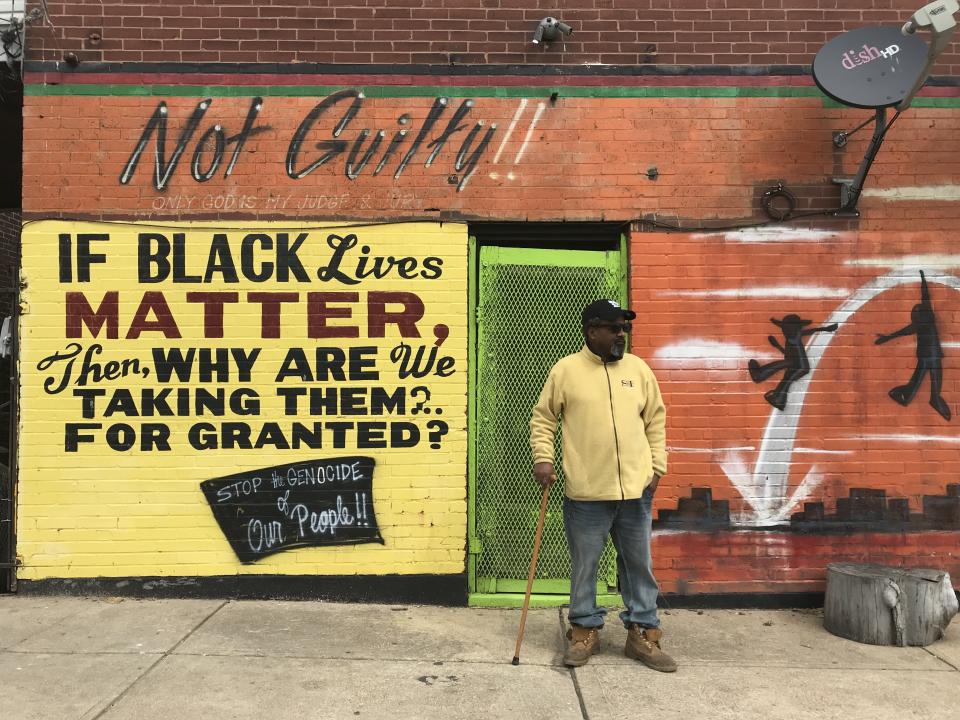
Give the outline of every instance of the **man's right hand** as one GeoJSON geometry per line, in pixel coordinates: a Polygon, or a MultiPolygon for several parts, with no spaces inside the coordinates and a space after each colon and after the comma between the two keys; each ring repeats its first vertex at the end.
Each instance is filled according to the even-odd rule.
{"type": "Polygon", "coordinates": [[[553,463],[547,462],[541,462],[534,465],[533,473],[535,481],[543,488],[550,486],[558,479],[554,472],[553,463]]]}

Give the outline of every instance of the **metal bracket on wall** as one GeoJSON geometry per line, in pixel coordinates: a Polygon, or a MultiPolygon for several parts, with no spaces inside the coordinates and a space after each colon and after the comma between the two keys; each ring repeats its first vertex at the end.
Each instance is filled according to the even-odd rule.
{"type": "MultiPolygon", "coordinates": [[[[835,178],[830,179],[832,183],[839,186],[840,190],[840,209],[833,213],[834,217],[845,218],[856,218],[860,216],[859,211],[854,207],[849,207],[851,201],[851,197],[854,180],[853,178],[835,178]]],[[[854,206],[856,201],[854,200],[854,206]]]]}
{"type": "MultiPolygon", "coordinates": [[[[837,217],[859,217],[859,212],[856,208],[866,177],[881,146],[886,133],[900,114],[899,110],[890,121],[886,123],[886,108],[876,108],[874,118],[875,123],[874,132],[856,175],[852,180],[835,178],[831,181],[840,186],[841,196],[839,209],[833,215],[837,217]]],[[[838,144],[839,138],[835,135],[832,143],[837,147],[843,147],[850,135],[866,125],[866,121],[849,133],[842,133],[842,143],[838,144]]]]}

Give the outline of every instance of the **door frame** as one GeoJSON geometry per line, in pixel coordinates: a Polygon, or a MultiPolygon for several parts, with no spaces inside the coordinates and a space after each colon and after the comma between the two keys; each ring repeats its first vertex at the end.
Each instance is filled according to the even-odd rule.
{"type": "MultiPolygon", "coordinates": [[[[628,236],[623,224],[591,223],[479,223],[468,228],[468,325],[467,488],[467,517],[466,562],[468,589],[468,605],[476,607],[520,607],[523,603],[525,592],[477,592],[476,560],[480,550],[480,541],[476,531],[477,467],[477,421],[478,319],[480,248],[485,245],[535,248],[553,251],[572,249],[617,250],[620,258],[621,303],[625,306],[629,292],[629,247],[628,236]]],[[[569,603],[567,589],[559,589],[556,594],[531,593],[530,607],[558,607],[569,603]]],[[[622,605],[619,593],[598,593],[597,602],[602,605],[622,605]]]]}

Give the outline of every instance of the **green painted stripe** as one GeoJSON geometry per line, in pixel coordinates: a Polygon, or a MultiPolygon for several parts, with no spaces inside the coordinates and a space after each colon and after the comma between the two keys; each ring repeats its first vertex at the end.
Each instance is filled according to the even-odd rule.
{"type": "MultiPolygon", "coordinates": [[[[359,88],[369,97],[391,98],[443,96],[457,98],[545,98],[555,91],[562,97],[601,98],[762,98],[773,97],[796,98],[821,98],[825,107],[840,108],[845,106],[824,96],[818,88],[797,86],[709,86],[705,87],[683,86],[651,87],[549,86],[349,86],[359,88]]],[[[156,97],[243,97],[266,96],[289,97],[322,97],[343,89],[344,85],[332,86],[246,86],[75,84],[53,85],[29,84],[23,88],[26,96],[133,96],[156,97]]],[[[923,108],[960,108],[960,97],[920,97],[913,101],[912,106],[923,108]]]]}
{"type": "MultiPolygon", "coordinates": [[[[960,107],[960,97],[916,97],[912,102],[910,108],[955,108],[960,107]]],[[[842,108],[846,106],[831,99],[825,99],[824,103],[825,107],[834,108],[842,108]]],[[[866,113],[870,109],[864,109],[866,113]]],[[[891,107],[891,111],[895,110],[891,107]]]]}

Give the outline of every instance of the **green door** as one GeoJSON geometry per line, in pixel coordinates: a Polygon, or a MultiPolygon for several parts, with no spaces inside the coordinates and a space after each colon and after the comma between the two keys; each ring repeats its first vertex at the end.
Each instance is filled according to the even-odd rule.
{"type": "MultiPolygon", "coordinates": [[[[606,297],[625,300],[625,273],[619,251],[557,250],[481,246],[478,273],[475,405],[473,524],[471,538],[472,591],[489,599],[492,593],[525,593],[542,490],[533,482],[529,430],[531,412],[550,368],[559,358],[579,350],[584,342],[579,324],[581,309],[592,300],[606,297]]],[[[558,483],[552,488],[533,593],[563,596],[569,593],[569,561],[562,520],[563,480],[557,435],[558,483]]],[[[597,591],[605,594],[616,582],[615,553],[609,543],[601,559],[597,591]]]]}

